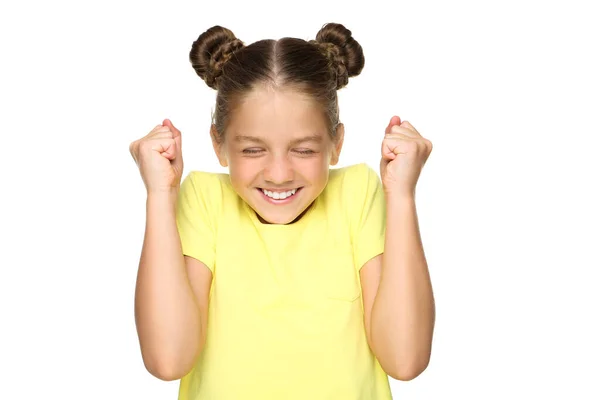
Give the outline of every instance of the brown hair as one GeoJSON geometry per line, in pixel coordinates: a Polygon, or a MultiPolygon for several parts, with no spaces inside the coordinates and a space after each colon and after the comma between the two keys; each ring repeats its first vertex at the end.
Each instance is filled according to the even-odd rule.
{"type": "Polygon", "coordinates": [[[213,122],[218,133],[217,141],[221,143],[226,128],[230,119],[229,115],[243,96],[260,85],[270,85],[274,87],[291,87],[308,95],[321,104],[329,125],[331,138],[335,139],[335,129],[339,121],[337,90],[347,85],[348,78],[359,75],[364,66],[364,57],[362,48],[352,36],[350,31],[340,24],[328,23],[322,27],[316,36],[316,40],[305,40],[287,37],[277,40],[261,40],[246,46],[229,29],[219,26],[214,26],[201,34],[193,44],[189,56],[190,61],[197,74],[212,88],[217,90],[216,106],[213,122]]]}

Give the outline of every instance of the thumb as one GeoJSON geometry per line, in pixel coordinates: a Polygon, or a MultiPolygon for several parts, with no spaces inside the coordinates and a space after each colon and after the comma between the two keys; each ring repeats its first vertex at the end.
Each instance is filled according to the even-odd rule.
{"type": "Polygon", "coordinates": [[[173,134],[173,138],[175,141],[177,145],[179,150],[181,149],[181,131],[178,130],[172,123],[169,119],[164,119],[163,122],[163,126],[169,127],[169,128],[173,134]]]}
{"type": "Polygon", "coordinates": [[[166,126],[170,128],[174,135],[174,138],[181,135],[181,132],[176,128],[174,126],[170,120],[168,119],[164,119],[163,122],[163,126],[166,126]]]}
{"type": "Polygon", "coordinates": [[[386,126],[385,134],[387,134],[391,133],[391,128],[395,125],[401,125],[401,121],[400,117],[396,116],[393,116],[390,121],[387,127],[386,126]]]}

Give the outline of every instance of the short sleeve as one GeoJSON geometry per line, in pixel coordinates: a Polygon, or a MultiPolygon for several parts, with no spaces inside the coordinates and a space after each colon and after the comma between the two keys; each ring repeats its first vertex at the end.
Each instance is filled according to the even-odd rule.
{"type": "Polygon", "coordinates": [[[384,252],[386,217],[386,211],[385,200],[382,183],[377,173],[371,167],[366,164],[360,164],[356,170],[355,183],[355,188],[359,188],[359,191],[353,191],[356,195],[355,211],[353,227],[353,240],[354,258],[358,269],[360,270],[368,260],[384,252]]]}
{"type": "Polygon", "coordinates": [[[191,171],[181,183],[177,201],[176,214],[176,221],[182,247],[183,255],[192,257],[202,262],[214,273],[215,253],[215,228],[211,216],[209,208],[210,203],[206,195],[203,191],[209,189],[207,183],[197,181],[202,180],[203,175],[197,172],[191,171]]]}

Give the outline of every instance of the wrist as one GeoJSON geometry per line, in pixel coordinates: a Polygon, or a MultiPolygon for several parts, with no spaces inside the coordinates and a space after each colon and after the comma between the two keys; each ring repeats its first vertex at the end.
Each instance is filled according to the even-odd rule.
{"type": "Polygon", "coordinates": [[[149,190],[147,193],[147,205],[155,205],[159,206],[168,205],[174,206],[177,200],[179,192],[179,187],[173,187],[173,188],[161,190],[149,190]]]}
{"type": "Polygon", "coordinates": [[[168,188],[164,188],[148,189],[147,192],[147,196],[150,197],[159,197],[157,198],[164,197],[170,197],[177,196],[180,188],[180,185],[176,185],[178,186],[173,186],[168,188]]]}
{"type": "Polygon", "coordinates": [[[393,192],[389,192],[385,191],[384,194],[385,198],[388,203],[408,203],[415,202],[415,196],[414,192],[412,193],[393,192]]]}

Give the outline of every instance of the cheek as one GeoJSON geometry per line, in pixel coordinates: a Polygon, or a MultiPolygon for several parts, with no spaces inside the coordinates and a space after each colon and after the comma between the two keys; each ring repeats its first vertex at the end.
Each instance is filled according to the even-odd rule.
{"type": "Polygon", "coordinates": [[[327,180],[328,174],[328,163],[326,157],[318,157],[318,158],[302,164],[302,173],[311,179],[314,183],[321,182],[327,180]]]}
{"type": "Polygon", "coordinates": [[[232,160],[231,160],[229,168],[231,178],[240,181],[246,181],[253,178],[256,174],[258,167],[258,163],[248,159],[237,158],[232,160]]]}
{"type": "MultiPolygon", "coordinates": [[[[288,165],[304,178],[309,179],[315,183],[327,180],[329,168],[329,160],[322,152],[319,156],[312,158],[298,158],[294,160],[288,165]]],[[[230,158],[229,169],[230,176],[232,180],[241,183],[247,183],[255,180],[265,167],[264,163],[259,159],[239,157],[230,158]]]]}

